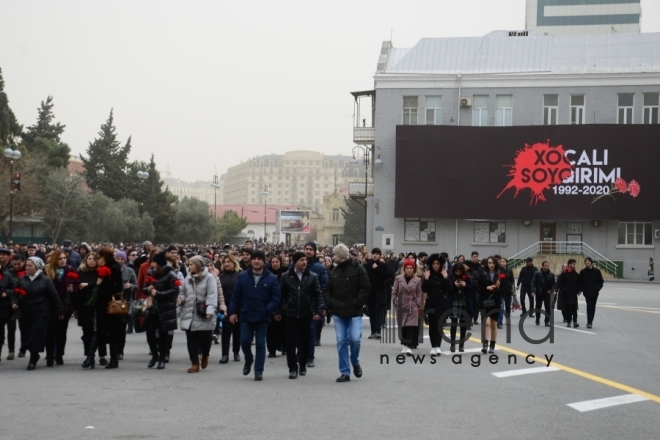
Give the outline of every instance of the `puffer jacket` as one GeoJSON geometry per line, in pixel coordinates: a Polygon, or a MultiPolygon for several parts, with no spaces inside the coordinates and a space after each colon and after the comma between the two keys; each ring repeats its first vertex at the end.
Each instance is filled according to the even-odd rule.
{"type": "Polygon", "coordinates": [[[12,304],[17,303],[19,308],[20,317],[30,320],[37,318],[50,318],[55,314],[59,316],[64,315],[64,310],[58,294],[51,279],[45,273],[40,273],[32,281],[27,275],[18,279],[14,291],[15,295],[12,299],[12,304]],[[19,289],[25,291],[27,295],[23,295],[17,292],[19,289]]]}
{"type": "Polygon", "coordinates": [[[282,298],[281,314],[292,317],[301,318],[311,318],[315,315],[321,315],[321,311],[323,304],[323,299],[318,276],[306,268],[300,280],[294,269],[290,269],[280,277],[280,287],[282,298]]]}
{"type": "Polygon", "coordinates": [[[251,267],[238,275],[236,283],[231,299],[229,310],[229,316],[236,314],[241,322],[255,323],[268,323],[274,313],[280,305],[281,297],[280,287],[276,276],[264,268],[264,270],[257,284],[251,267]]]}
{"type": "Polygon", "coordinates": [[[358,316],[362,316],[363,308],[367,301],[371,290],[369,279],[366,271],[362,265],[355,259],[349,259],[336,266],[330,274],[329,278],[324,290],[324,298],[327,310],[337,316],[344,318],[349,318],[358,316]]]}
{"type": "Polygon", "coordinates": [[[231,299],[239,272],[226,272],[222,271],[218,276],[222,287],[225,304],[228,305],[231,303],[231,299]]]}
{"type": "MultiPolygon", "coordinates": [[[[148,277],[150,276],[156,278],[156,282],[154,285],[156,291],[155,302],[157,309],[157,313],[160,318],[160,327],[161,331],[168,331],[178,329],[176,312],[177,308],[176,302],[179,292],[179,280],[172,266],[169,263],[163,267],[163,271],[159,276],[151,268],[148,273],[148,277]]],[[[144,294],[148,296],[149,294],[148,286],[144,286],[144,294]]]]}
{"type": "Polygon", "coordinates": [[[187,331],[211,331],[215,330],[218,298],[218,289],[215,276],[205,267],[201,274],[195,275],[189,272],[184,281],[182,292],[178,297],[185,301],[181,306],[181,329],[187,331]],[[207,319],[198,315],[196,311],[196,303],[202,304],[206,304],[206,315],[212,315],[212,319],[207,319]]]}
{"type": "Polygon", "coordinates": [[[427,280],[422,280],[422,291],[427,293],[426,304],[425,302],[424,311],[427,312],[433,308],[433,314],[440,316],[449,309],[448,295],[451,288],[451,284],[449,280],[445,278],[439,273],[432,273],[427,280]]]}

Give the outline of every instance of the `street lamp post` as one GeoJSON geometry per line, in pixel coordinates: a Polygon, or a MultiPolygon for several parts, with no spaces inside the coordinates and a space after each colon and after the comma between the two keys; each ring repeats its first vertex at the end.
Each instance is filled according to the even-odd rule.
{"type": "Polygon", "coordinates": [[[264,236],[264,242],[266,242],[266,236],[267,232],[266,231],[267,211],[267,198],[270,193],[269,194],[267,185],[264,185],[264,192],[263,190],[262,194],[264,197],[264,233],[263,238],[264,236]]]}
{"type": "Polygon", "coordinates": [[[141,196],[141,204],[143,210],[144,208],[143,209],[144,202],[144,181],[149,177],[149,173],[146,171],[140,170],[137,172],[137,176],[140,180],[141,196]]]}
{"type": "Polygon", "coordinates": [[[7,243],[10,247],[12,244],[13,220],[13,196],[15,191],[14,186],[14,176],[13,169],[14,161],[20,159],[21,153],[18,149],[15,150],[11,148],[6,148],[3,153],[10,161],[10,212],[9,231],[7,243]]]}
{"type": "Polygon", "coordinates": [[[213,182],[211,186],[214,187],[214,218],[217,218],[217,191],[219,187],[218,178],[217,174],[213,176],[213,182]]]}

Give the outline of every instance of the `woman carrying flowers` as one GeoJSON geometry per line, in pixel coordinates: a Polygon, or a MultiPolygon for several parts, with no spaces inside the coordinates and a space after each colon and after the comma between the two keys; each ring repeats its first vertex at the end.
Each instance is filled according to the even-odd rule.
{"type": "Polygon", "coordinates": [[[506,275],[500,272],[500,265],[498,259],[491,256],[484,260],[483,265],[485,269],[479,280],[478,288],[479,298],[481,303],[482,319],[482,323],[485,323],[485,329],[482,329],[482,353],[494,353],[497,336],[497,313],[489,314],[492,311],[500,308],[501,298],[500,283],[504,284],[506,280],[506,275]]]}
{"type": "Polygon", "coordinates": [[[119,345],[122,339],[125,335],[126,327],[124,321],[123,316],[116,316],[108,315],[107,310],[109,302],[115,297],[122,298],[123,284],[121,270],[118,263],[115,261],[113,252],[109,247],[105,247],[98,250],[97,261],[98,266],[97,271],[96,291],[92,295],[92,299],[95,306],[97,322],[97,339],[99,346],[109,344],[111,360],[105,368],[108,369],[118,368],[118,363],[119,345]]]}

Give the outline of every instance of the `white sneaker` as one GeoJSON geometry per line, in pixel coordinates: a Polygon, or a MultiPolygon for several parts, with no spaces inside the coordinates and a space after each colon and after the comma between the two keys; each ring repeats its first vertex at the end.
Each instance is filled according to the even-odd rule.
{"type": "Polygon", "coordinates": [[[436,348],[434,347],[430,350],[430,354],[433,355],[437,354],[436,353],[436,348]]]}
{"type": "Polygon", "coordinates": [[[405,354],[409,352],[409,349],[405,346],[404,345],[401,351],[402,354],[405,354]]]}
{"type": "Polygon", "coordinates": [[[405,351],[404,352],[405,354],[410,356],[411,354],[412,356],[412,351],[409,347],[405,347],[405,351]]]}
{"type": "Polygon", "coordinates": [[[441,349],[442,348],[438,347],[436,349],[436,355],[441,355],[442,353],[441,349]]]}

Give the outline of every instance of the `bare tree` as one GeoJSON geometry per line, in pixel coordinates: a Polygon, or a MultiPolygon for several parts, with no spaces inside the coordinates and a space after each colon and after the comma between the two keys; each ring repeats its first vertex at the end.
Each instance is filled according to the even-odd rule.
{"type": "Polygon", "coordinates": [[[55,243],[61,234],[66,234],[78,238],[84,228],[84,222],[90,206],[90,195],[83,190],[84,178],[79,175],[70,175],[64,170],[60,169],[54,171],[49,174],[46,182],[44,222],[47,231],[55,243]]]}

